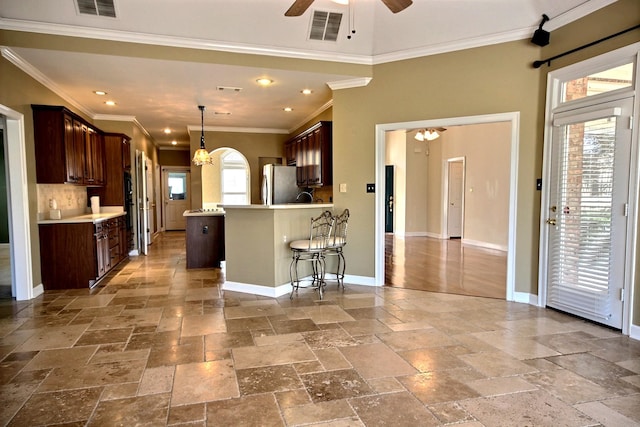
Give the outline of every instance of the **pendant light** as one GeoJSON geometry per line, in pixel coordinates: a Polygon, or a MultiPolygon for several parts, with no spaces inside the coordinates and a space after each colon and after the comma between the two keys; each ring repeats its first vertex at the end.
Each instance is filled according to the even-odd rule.
{"type": "Polygon", "coordinates": [[[194,165],[198,166],[209,165],[213,164],[213,161],[205,147],[204,126],[204,114],[205,106],[200,105],[202,106],[198,106],[201,112],[201,132],[200,147],[195,153],[192,161],[194,165]]]}

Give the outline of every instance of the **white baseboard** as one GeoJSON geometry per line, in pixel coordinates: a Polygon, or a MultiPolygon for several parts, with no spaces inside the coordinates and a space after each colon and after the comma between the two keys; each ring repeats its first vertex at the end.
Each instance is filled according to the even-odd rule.
{"type": "Polygon", "coordinates": [[[404,235],[406,237],[424,237],[428,236],[428,232],[424,231],[416,231],[412,232],[405,232],[404,235]]]}
{"type": "Polygon", "coordinates": [[[379,284],[375,282],[375,277],[364,276],[350,275],[345,275],[344,280],[344,284],[350,284],[368,286],[384,286],[384,283],[379,284]]]}
{"type": "Polygon", "coordinates": [[[636,325],[632,324],[630,327],[629,332],[629,337],[636,340],[640,340],[640,325],[636,325]]]}
{"type": "Polygon", "coordinates": [[[33,292],[33,298],[35,298],[43,294],[44,292],[44,287],[42,283],[34,287],[33,292]]]}
{"type": "Polygon", "coordinates": [[[492,243],[486,242],[467,239],[462,239],[462,243],[465,245],[469,245],[474,246],[506,252],[509,248],[505,245],[494,244],[492,243]]]}
{"type": "MultiPolygon", "coordinates": [[[[273,287],[229,281],[225,281],[222,286],[223,290],[245,293],[269,297],[276,298],[291,293],[291,284],[287,283],[279,286],[273,287]]],[[[382,286],[385,284],[376,284],[374,277],[351,275],[345,275],[344,280],[345,285],[382,286]]],[[[326,281],[331,282],[335,281],[335,277],[327,274],[326,281]]],[[[312,279],[309,277],[301,279],[302,281],[312,279]]]]}
{"type": "Polygon", "coordinates": [[[128,255],[131,256],[139,256],[139,251],[136,249],[132,250],[131,250],[128,255]]]}
{"type": "Polygon", "coordinates": [[[291,286],[289,283],[274,287],[237,282],[225,281],[221,288],[224,290],[245,293],[264,296],[275,298],[287,294],[291,292],[291,286]]]}
{"type": "Polygon", "coordinates": [[[523,303],[537,306],[538,304],[538,296],[533,294],[522,292],[514,292],[513,295],[513,302],[523,303]]]}

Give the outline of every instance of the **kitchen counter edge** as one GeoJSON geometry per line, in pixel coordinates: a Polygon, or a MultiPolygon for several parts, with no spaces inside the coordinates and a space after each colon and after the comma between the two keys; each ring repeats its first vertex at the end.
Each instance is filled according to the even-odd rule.
{"type": "Polygon", "coordinates": [[[86,214],[58,219],[48,219],[38,220],[38,225],[55,224],[82,223],[92,223],[96,224],[104,221],[110,219],[126,215],[126,212],[122,211],[123,212],[115,212],[95,214],[86,214]]]}
{"type": "Polygon", "coordinates": [[[334,205],[331,203],[292,203],[288,204],[281,204],[265,205],[261,204],[243,205],[222,205],[225,211],[232,209],[259,210],[281,210],[304,209],[312,209],[323,208],[332,209],[334,205]]]}

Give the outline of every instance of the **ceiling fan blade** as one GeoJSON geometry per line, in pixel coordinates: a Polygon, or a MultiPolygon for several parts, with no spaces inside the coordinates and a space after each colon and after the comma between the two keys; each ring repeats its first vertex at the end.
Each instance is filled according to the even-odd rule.
{"type": "Polygon", "coordinates": [[[301,16],[307,10],[314,0],[295,0],[289,9],[285,12],[285,16],[301,16]]]}
{"type": "Polygon", "coordinates": [[[394,14],[402,11],[408,7],[413,3],[412,0],[382,0],[382,1],[394,14]]]}

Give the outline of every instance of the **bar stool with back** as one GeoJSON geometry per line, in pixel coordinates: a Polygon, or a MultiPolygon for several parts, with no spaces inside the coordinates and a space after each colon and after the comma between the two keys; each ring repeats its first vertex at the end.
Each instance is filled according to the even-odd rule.
{"type": "Polygon", "coordinates": [[[292,290],[290,297],[292,300],[294,292],[299,290],[301,280],[299,276],[298,265],[299,261],[310,261],[313,272],[311,276],[311,287],[318,290],[321,299],[323,298],[325,266],[325,256],[329,241],[332,236],[332,229],[334,221],[334,217],[330,211],[325,211],[316,218],[311,218],[310,227],[309,238],[290,242],[290,248],[292,252],[292,261],[290,267],[290,274],[292,290]]]}

